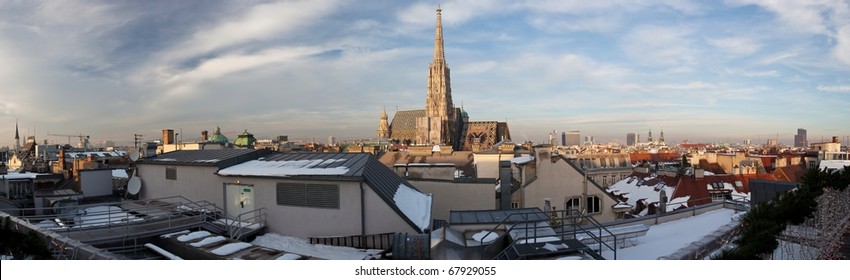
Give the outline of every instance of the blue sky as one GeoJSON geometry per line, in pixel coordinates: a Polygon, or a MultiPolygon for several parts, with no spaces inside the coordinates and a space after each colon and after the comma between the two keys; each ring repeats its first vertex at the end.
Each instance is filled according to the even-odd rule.
{"type": "MultiPolygon", "coordinates": [[[[69,139],[46,134],[90,134],[93,140],[131,141],[135,132],[156,140],[164,127],[184,131],[184,142],[198,139],[201,130],[213,131],[217,125],[231,138],[246,129],[261,138],[287,134],[292,139],[345,139],[374,137],[380,112],[424,108],[428,62],[432,59],[436,1],[4,1],[0,5],[0,146],[12,145],[16,119],[24,134],[62,144],[69,139]]],[[[550,131],[578,130],[599,140],[624,142],[626,133],[664,130],[668,142],[765,140],[779,135],[783,143],[791,143],[797,127],[807,128],[810,140],[850,134],[850,1],[773,1],[763,0],[694,1],[682,0],[658,1],[534,1],[442,1],[446,59],[451,67],[453,100],[469,112],[471,120],[508,120],[514,140],[542,142],[550,131]]]]}

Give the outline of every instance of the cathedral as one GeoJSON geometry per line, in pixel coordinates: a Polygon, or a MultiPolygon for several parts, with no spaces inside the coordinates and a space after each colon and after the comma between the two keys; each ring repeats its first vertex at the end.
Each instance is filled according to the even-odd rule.
{"type": "Polygon", "coordinates": [[[429,64],[425,109],[397,111],[390,123],[385,109],[381,114],[377,131],[377,138],[385,138],[404,145],[427,146],[439,145],[444,146],[449,146],[454,150],[477,151],[489,150],[498,142],[510,139],[507,123],[495,121],[482,121],[470,122],[468,115],[462,108],[455,107],[452,101],[450,71],[445,56],[441,20],[441,10],[438,6],[436,17],[436,25],[433,61],[429,64]]]}

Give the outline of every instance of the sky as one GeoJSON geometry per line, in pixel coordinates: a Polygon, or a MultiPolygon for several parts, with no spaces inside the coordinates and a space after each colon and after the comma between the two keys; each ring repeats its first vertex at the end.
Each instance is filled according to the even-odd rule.
{"type": "MultiPolygon", "coordinates": [[[[293,1],[0,1],[0,146],[14,146],[14,124],[19,123],[21,133],[62,145],[70,137],[49,135],[89,135],[93,144],[105,140],[131,144],[135,133],[147,140],[159,140],[162,129],[170,128],[183,133],[182,141],[197,141],[202,130],[213,131],[217,125],[231,140],[246,129],[260,139],[287,134],[291,140],[315,139],[325,143],[330,135],[339,140],[375,137],[380,113],[424,108],[428,65],[432,59],[437,1],[353,1],[331,0],[293,1]]],[[[462,104],[472,121],[508,121],[513,141],[545,142],[549,132],[577,130],[602,142],[625,142],[626,133],[665,132],[667,142],[740,142],[747,138],[758,144],[778,135],[782,143],[791,144],[797,128],[807,128],[810,142],[850,133],[850,1],[832,0],[781,1],[757,0],[695,1],[561,1],[452,0],[441,2],[446,58],[451,69],[452,97],[457,107],[462,104]]]]}

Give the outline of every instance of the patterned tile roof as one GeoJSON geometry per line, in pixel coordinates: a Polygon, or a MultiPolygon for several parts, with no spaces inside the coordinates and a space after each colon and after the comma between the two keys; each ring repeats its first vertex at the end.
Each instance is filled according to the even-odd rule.
{"type": "Polygon", "coordinates": [[[415,110],[397,111],[394,116],[390,125],[390,139],[395,139],[399,140],[408,139],[416,139],[416,119],[420,117],[425,117],[426,113],[424,109],[422,110],[415,110]]]}

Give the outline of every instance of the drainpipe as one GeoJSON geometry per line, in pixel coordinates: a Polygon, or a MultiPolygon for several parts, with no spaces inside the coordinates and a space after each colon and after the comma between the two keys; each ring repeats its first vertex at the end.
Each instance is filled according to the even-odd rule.
{"type": "Polygon", "coordinates": [[[366,218],[365,211],[366,213],[365,206],[365,190],[363,185],[364,181],[363,177],[360,177],[359,181],[360,193],[360,200],[361,228],[361,235],[364,236],[366,235],[365,216],[366,218]]]}

